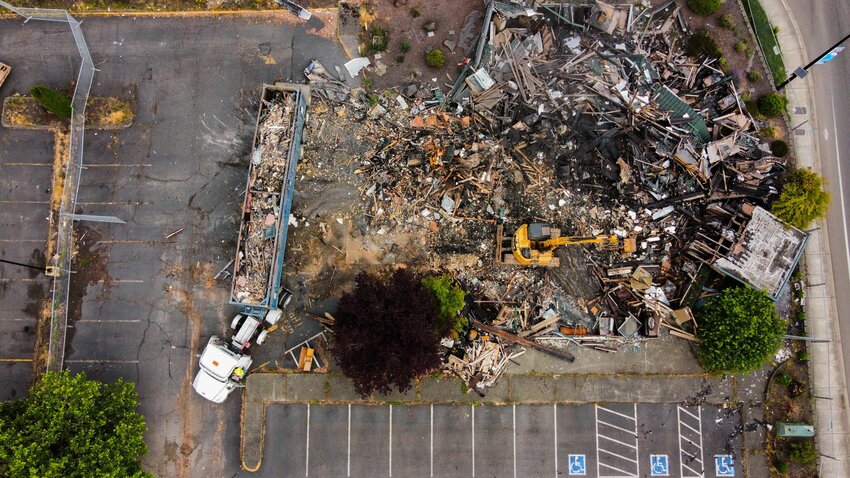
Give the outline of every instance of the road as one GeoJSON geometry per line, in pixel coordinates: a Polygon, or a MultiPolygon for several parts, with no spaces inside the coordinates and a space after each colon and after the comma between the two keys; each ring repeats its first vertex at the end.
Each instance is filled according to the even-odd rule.
{"type": "MultiPolygon", "coordinates": [[[[830,63],[813,67],[809,73],[814,84],[815,112],[818,129],[814,132],[819,142],[820,156],[827,189],[831,194],[833,200],[827,218],[832,265],[836,294],[839,299],[850,291],[850,240],[848,233],[850,218],[850,167],[847,161],[850,157],[850,54],[845,52],[830,63]]],[[[804,40],[809,59],[813,59],[850,32],[850,4],[843,0],[820,0],[813,2],[790,1],[786,2],[797,22],[804,40]]],[[[837,304],[841,343],[850,344],[850,301],[838,299],[837,304]]],[[[850,387],[850,349],[843,353],[846,382],[850,387]]],[[[785,65],[790,72],[799,65],[785,65]]]]}

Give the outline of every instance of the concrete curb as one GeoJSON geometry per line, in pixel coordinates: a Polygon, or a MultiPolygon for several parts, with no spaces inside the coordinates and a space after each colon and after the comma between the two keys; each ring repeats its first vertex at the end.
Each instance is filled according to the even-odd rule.
{"type": "MultiPolygon", "coordinates": [[[[812,231],[804,258],[807,284],[826,284],[825,288],[807,286],[807,318],[806,325],[809,336],[830,339],[831,343],[807,343],[810,360],[809,372],[811,376],[813,395],[830,399],[814,399],[814,423],[817,434],[816,441],[820,455],[819,466],[819,477],[850,477],[850,418],[841,344],[838,327],[836,294],[831,265],[827,223],[821,219],[818,223],[819,229],[812,231]]],[[[793,68],[806,63],[807,56],[804,39],[785,0],[761,0],[771,23],[781,28],[777,36],[787,68],[793,68]]],[[[806,107],[806,113],[792,115],[798,124],[808,120],[812,126],[812,131],[821,131],[814,113],[815,103],[811,93],[814,89],[810,77],[792,82],[785,88],[790,107],[806,107]]],[[[814,135],[794,136],[793,145],[795,149],[798,167],[809,167],[822,174],[819,145],[814,135]]]]}
{"type": "Polygon", "coordinates": [[[253,472],[261,467],[263,455],[266,410],[270,404],[337,404],[386,405],[462,404],[473,405],[544,404],[560,403],[564,404],[617,402],[628,403],[723,403],[734,394],[732,377],[716,377],[703,374],[674,375],[580,374],[506,374],[483,398],[474,393],[462,393],[462,381],[456,378],[430,377],[422,379],[411,391],[361,399],[347,378],[334,374],[256,373],[248,376],[243,396],[241,430],[240,456],[243,468],[253,472]]]}

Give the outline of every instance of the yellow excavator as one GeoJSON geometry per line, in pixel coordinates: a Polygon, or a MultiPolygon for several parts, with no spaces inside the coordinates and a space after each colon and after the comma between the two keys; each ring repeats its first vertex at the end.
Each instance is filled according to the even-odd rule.
{"type": "Polygon", "coordinates": [[[497,242],[496,261],[503,264],[529,266],[558,267],[560,263],[558,258],[554,256],[554,251],[559,247],[564,245],[587,244],[595,244],[600,248],[608,250],[617,250],[622,249],[622,254],[627,255],[636,251],[636,238],[627,238],[621,243],[619,238],[613,235],[585,236],[561,236],[561,231],[549,224],[539,223],[522,224],[512,236],[507,238],[503,236],[503,225],[499,224],[497,228],[497,242]]]}

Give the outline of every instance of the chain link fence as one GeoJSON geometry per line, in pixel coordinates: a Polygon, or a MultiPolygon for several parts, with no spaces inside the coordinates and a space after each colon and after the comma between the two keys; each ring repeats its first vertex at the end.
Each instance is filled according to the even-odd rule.
{"type": "Polygon", "coordinates": [[[72,216],[75,212],[80,179],[83,166],[83,152],[85,128],[85,110],[95,71],[93,62],[78,21],[65,10],[29,8],[18,8],[0,0],[0,6],[12,11],[29,21],[36,20],[68,23],[81,58],[81,63],[72,102],[73,112],[71,120],[67,162],[65,170],[60,208],[58,213],[56,247],[53,257],[49,258],[49,262],[58,268],[59,274],[53,281],[47,371],[61,371],[63,367],[67,324],[68,303],[74,235],[72,216]]]}

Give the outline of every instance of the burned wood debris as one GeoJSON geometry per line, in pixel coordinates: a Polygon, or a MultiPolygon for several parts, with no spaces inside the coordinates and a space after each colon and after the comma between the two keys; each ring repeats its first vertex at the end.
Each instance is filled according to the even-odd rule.
{"type": "MultiPolygon", "coordinates": [[[[759,275],[759,267],[775,267],[773,286],[784,284],[797,262],[805,234],[798,230],[777,261],[749,261],[747,275],[720,270],[730,254],[740,254],[754,232],[746,227],[777,193],[777,184],[786,167],[759,135],[759,124],[747,111],[733,78],[713,59],[687,57],[683,49],[689,28],[674,1],[651,9],[648,2],[616,6],[598,1],[585,5],[531,6],[494,2],[487,6],[479,45],[470,44],[462,74],[440,85],[437,80],[371,95],[360,89],[349,90],[316,63],[307,71],[312,89],[327,98],[331,111],[312,120],[325,123],[343,115],[354,116],[357,131],[373,144],[352,168],[359,180],[365,218],[361,231],[372,234],[423,233],[432,265],[450,270],[476,298],[472,317],[513,336],[555,348],[578,344],[606,352],[671,329],[677,337],[694,340],[696,323],[688,306],[703,293],[701,280],[710,268],[750,283],[759,275]],[[638,250],[630,256],[595,248],[558,248],[559,268],[508,267],[494,263],[496,223],[504,224],[507,231],[529,222],[553,223],[571,235],[636,237],[638,250]]],[[[497,335],[483,330],[474,340],[462,336],[453,342],[447,367],[466,379],[488,384],[511,354],[503,345],[480,344],[482,335],[495,342],[497,335]]]]}
{"type": "Polygon", "coordinates": [[[232,300],[242,304],[261,304],[267,297],[280,241],[281,204],[293,136],[293,121],[295,109],[295,95],[277,93],[272,100],[264,103],[259,119],[255,146],[252,153],[239,236],[234,272],[232,300]]]}

